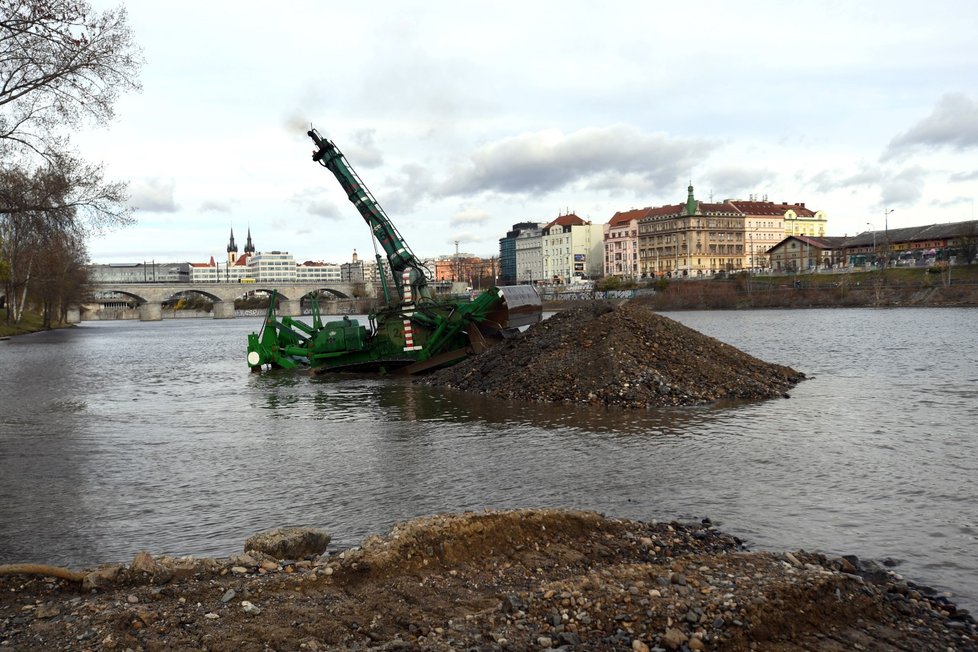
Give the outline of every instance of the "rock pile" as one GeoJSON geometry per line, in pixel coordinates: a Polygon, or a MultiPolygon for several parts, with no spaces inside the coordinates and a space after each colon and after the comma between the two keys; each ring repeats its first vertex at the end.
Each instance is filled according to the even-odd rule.
{"type": "Polygon", "coordinates": [[[806,376],[786,366],[770,364],[658,314],[645,306],[629,302],[621,306],[599,302],[559,312],[514,338],[418,381],[429,385],[476,392],[507,399],[622,406],[638,408],[689,405],[779,397],[806,376]]]}

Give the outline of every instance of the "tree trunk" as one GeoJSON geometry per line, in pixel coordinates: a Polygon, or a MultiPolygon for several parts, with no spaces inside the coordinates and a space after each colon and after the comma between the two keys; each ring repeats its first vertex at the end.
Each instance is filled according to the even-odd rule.
{"type": "Polygon", "coordinates": [[[16,313],[12,323],[19,324],[22,316],[23,311],[27,298],[27,294],[31,276],[33,257],[28,258],[27,272],[23,284],[20,301],[16,308],[16,313]]]}

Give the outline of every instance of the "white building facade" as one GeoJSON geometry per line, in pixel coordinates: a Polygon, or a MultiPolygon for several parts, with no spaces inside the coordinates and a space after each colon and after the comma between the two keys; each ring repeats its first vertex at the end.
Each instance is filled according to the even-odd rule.
{"type": "Polygon", "coordinates": [[[580,280],[602,276],[604,258],[603,225],[590,223],[573,214],[567,214],[559,217],[543,228],[542,239],[543,275],[546,283],[567,284],[580,280]]]}
{"type": "Polygon", "coordinates": [[[544,281],[542,245],[542,228],[531,228],[522,230],[515,240],[516,280],[518,284],[534,284],[544,281]]]}

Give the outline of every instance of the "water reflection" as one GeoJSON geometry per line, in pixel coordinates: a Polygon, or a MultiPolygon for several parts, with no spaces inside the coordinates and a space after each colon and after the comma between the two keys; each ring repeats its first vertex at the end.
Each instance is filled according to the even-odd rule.
{"type": "Polygon", "coordinates": [[[633,410],[589,405],[534,403],[501,399],[462,391],[440,389],[417,384],[411,378],[391,377],[376,379],[337,374],[312,378],[313,385],[325,388],[317,392],[316,405],[333,419],[369,413],[389,421],[423,421],[468,424],[475,422],[516,428],[523,427],[576,430],[596,433],[682,435],[689,423],[724,417],[732,410],[749,409],[749,405],[633,410]]]}

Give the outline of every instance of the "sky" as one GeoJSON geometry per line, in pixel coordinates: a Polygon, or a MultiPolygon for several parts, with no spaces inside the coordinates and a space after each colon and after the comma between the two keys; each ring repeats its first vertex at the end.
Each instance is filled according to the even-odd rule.
{"type": "MultiPolygon", "coordinates": [[[[97,236],[88,245],[93,263],[223,260],[231,228],[241,250],[249,229],[259,251],[289,251],[299,261],[347,262],[353,253],[373,257],[373,244],[365,223],[329,171],[311,161],[310,125],[336,144],[420,259],[463,252],[486,257],[498,255],[498,241],[518,221],[548,222],[567,212],[604,224],[618,211],[685,202],[689,182],[701,201],[757,197],[826,211],[829,235],[974,219],[978,178],[978,3],[943,0],[796,1],[578,2],[325,1],[257,2],[144,1],[124,3],[145,60],[140,76],[142,91],[119,99],[114,120],[104,128],[86,128],[73,138],[87,159],[103,162],[107,178],[128,181],[136,224],[97,236]]],[[[96,10],[118,6],[118,2],[91,0],[96,10]]]]}

